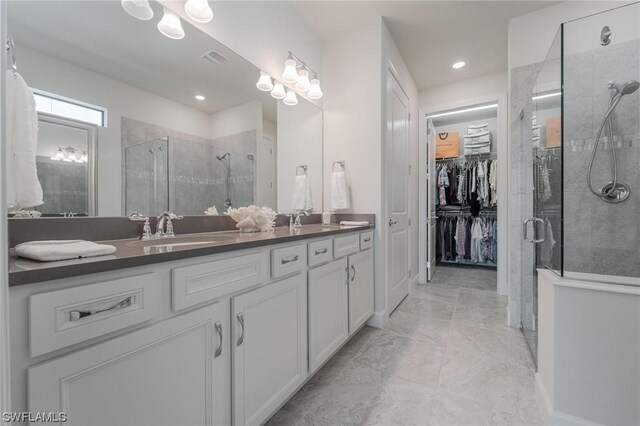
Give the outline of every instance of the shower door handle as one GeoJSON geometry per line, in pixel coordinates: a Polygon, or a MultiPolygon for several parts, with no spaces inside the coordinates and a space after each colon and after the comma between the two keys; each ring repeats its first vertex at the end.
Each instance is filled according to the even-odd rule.
{"type": "Polygon", "coordinates": [[[533,218],[534,228],[534,239],[531,241],[534,243],[541,243],[545,241],[546,233],[547,232],[543,233],[542,238],[537,238],[537,232],[538,228],[535,223],[541,223],[544,231],[546,231],[546,221],[540,218],[533,218]]]}
{"type": "Polygon", "coordinates": [[[540,218],[527,218],[523,223],[523,240],[535,244],[540,243],[545,241],[545,237],[543,234],[542,238],[537,238],[537,228],[536,223],[542,223],[543,227],[547,225],[544,220],[540,218]],[[533,229],[534,235],[533,239],[528,239],[528,226],[529,222],[534,224],[533,229]]]}

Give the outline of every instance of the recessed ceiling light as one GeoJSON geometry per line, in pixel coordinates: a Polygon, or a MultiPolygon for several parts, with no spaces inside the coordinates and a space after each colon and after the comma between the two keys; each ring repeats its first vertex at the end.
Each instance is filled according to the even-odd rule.
{"type": "Polygon", "coordinates": [[[205,96],[201,95],[195,95],[195,99],[201,101],[205,100],[205,96]]]}
{"type": "Polygon", "coordinates": [[[458,69],[462,68],[467,64],[463,61],[461,61],[454,63],[452,66],[453,69],[458,69]]]}

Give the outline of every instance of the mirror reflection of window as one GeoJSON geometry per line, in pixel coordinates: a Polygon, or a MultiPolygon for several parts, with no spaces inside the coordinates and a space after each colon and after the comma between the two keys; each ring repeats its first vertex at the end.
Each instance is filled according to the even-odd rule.
{"type": "Polygon", "coordinates": [[[43,189],[43,205],[36,208],[44,216],[85,216],[94,213],[94,204],[92,182],[90,175],[91,164],[90,157],[94,152],[93,143],[95,132],[95,126],[80,123],[64,118],[46,116],[40,113],[39,120],[38,147],[36,153],[36,158],[38,177],[43,189]]]}

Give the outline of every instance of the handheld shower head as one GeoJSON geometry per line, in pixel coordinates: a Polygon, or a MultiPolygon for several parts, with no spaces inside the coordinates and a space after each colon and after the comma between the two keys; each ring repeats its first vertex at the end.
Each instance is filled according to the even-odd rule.
{"type": "Polygon", "coordinates": [[[614,82],[609,83],[609,87],[614,90],[618,95],[623,96],[631,94],[638,90],[640,86],[640,82],[632,80],[622,84],[617,84],[614,82]]]}

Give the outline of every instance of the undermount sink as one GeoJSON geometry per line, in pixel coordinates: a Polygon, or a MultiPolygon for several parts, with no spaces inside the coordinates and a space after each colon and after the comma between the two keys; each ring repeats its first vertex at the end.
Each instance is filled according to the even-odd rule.
{"type": "Polygon", "coordinates": [[[207,245],[228,242],[236,240],[236,236],[226,235],[217,235],[209,234],[207,235],[188,235],[166,238],[142,241],[134,241],[127,244],[127,245],[135,247],[156,248],[163,248],[188,246],[207,245]]]}

